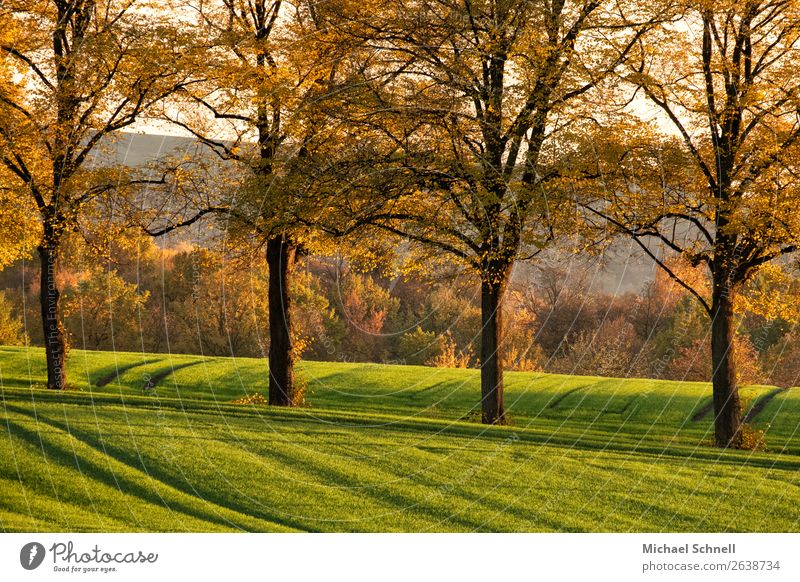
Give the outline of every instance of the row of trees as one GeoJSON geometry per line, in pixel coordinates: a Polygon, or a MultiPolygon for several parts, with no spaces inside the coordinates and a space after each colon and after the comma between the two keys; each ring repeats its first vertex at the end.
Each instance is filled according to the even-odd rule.
{"type": "MultiPolygon", "coordinates": [[[[163,250],[144,238],[135,249],[117,249],[105,267],[72,244],[63,252],[65,267],[58,272],[59,286],[63,290],[62,317],[69,346],[82,349],[185,353],[212,356],[264,357],[269,349],[267,290],[269,273],[262,260],[247,261],[185,244],[163,250]]],[[[502,341],[504,369],[624,377],[709,381],[712,371],[707,337],[710,332],[701,307],[685,289],[661,273],[638,293],[610,293],[597,286],[598,264],[564,267],[550,259],[527,275],[518,274],[512,279],[503,307],[508,321],[502,341]]],[[[474,277],[465,276],[455,279],[446,271],[425,277],[388,279],[379,272],[357,272],[338,259],[306,257],[292,281],[294,340],[298,357],[311,360],[408,364],[444,367],[479,367],[480,288],[474,277]]],[[[800,378],[793,329],[797,318],[798,281],[763,275],[750,288],[737,319],[738,380],[744,384],[771,383],[790,387],[800,378]],[[785,305],[766,315],[761,293],[783,297],[785,305]]],[[[6,316],[0,320],[0,344],[44,344],[40,329],[23,325],[36,320],[37,276],[29,261],[17,261],[0,274],[0,303],[6,316]]]]}
{"type": "Polygon", "coordinates": [[[742,288],[766,266],[796,251],[799,233],[795,212],[800,109],[796,79],[800,3],[789,0],[744,1],[670,0],[416,0],[393,2],[226,0],[149,5],[115,0],[8,0],[0,10],[0,149],[3,218],[27,234],[9,245],[8,258],[35,245],[41,262],[41,310],[50,388],[63,389],[66,378],[56,267],[66,231],[81,231],[102,252],[117,228],[137,224],[156,237],[216,215],[226,246],[267,255],[270,403],[290,406],[294,395],[291,273],[299,254],[323,252],[330,237],[348,237],[354,256],[367,263],[385,259],[388,248],[409,271],[442,259],[473,273],[481,285],[480,355],[483,422],[503,423],[503,304],[515,265],[566,239],[587,249],[619,233],[633,238],[677,284],[693,296],[710,319],[716,444],[738,446],[741,420],[736,374],[735,311],[742,288]],[[96,163],[98,149],[118,130],[152,117],[187,131],[216,154],[217,164],[197,157],[171,160],[158,172],[143,173],[96,163]],[[649,238],[706,274],[687,279],[647,242],[649,238]]]}

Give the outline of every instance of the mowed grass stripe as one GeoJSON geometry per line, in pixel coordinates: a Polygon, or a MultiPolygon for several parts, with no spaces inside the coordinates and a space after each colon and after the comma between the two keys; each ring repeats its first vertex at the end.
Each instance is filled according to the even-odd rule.
{"type": "MultiPolygon", "coordinates": [[[[260,479],[274,489],[287,492],[287,507],[298,507],[304,499],[330,495],[329,491],[320,491],[324,486],[308,479],[308,475],[297,471],[296,463],[273,462],[271,467],[264,465],[265,457],[254,456],[252,452],[224,441],[217,440],[218,436],[197,436],[205,433],[188,425],[182,426],[187,417],[173,414],[160,420],[164,426],[169,426],[169,438],[153,441],[147,438],[157,426],[140,422],[138,418],[130,418],[130,424],[116,423],[109,425],[101,421],[104,437],[103,450],[128,465],[139,464],[146,467],[149,474],[173,485],[186,492],[225,507],[248,505],[248,514],[270,519],[305,530],[316,530],[315,519],[306,519],[305,523],[296,522],[294,515],[277,511],[257,501],[261,487],[249,487],[247,495],[237,487],[241,482],[258,483],[260,479]],[[124,435],[108,433],[113,430],[127,429],[129,439],[128,446],[136,449],[136,454],[114,444],[124,435]],[[180,446],[180,454],[165,460],[160,453],[164,450],[172,450],[180,446]],[[229,478],[226,474],[231,466],[237,473],[229,478]],[[277,481],[286,482],[283,486],[275,486],[277,481]],[[265,509],[271,509],[271,515],[265,515],[265,509]],[[290,478],[280,473],[292,472],[290,478]],[[305,485],[305,490],[298,490],[298,485],[305,485]]],[[[352,499],[341,499],[348,496],[335,493],[336,503],[344,507],[358,505],[360,495],[351,495],[352,499]]],[[[98,446],[90,437],[73,429],[73,435],[98,446]]],[[[395,510],[390,503],[372,510],[388,512],[395,510]]],[[[208,428],[206,422],[199,422],[202,431],[208,428]]]]}
{"type": "MultiPolygon", "coordinates": [[[[132,527],[132,519],[115,519],[111,515],[98,513],[93,507],[87,508],[79,505],[82,498],[70,499],[62,498],[56,506],[52,496],[38,491],[31,487],[24,487],[19,480],[0,478],[0,483],[3,493],[0,497],[0,526],[4,532],[23,531],[80,531],[84,529],[96,529],[109,532],[144,530],[137,527],[132,527]],[[83,529],[81,525],[88,526],[83,529]]],[[[74,479],[76,475],[67,475],[70,479],[74,479]]],[[[63,492],[67,495],[71,492],[67,489],[63,492]]],[[[18,448],[25,445],[17,443],[18,448]]],[[[135,498],[134,503],[141,504],[135,498]]]]}
{"type": "MultiPolygon", "coordinates": [[[[58,470],[65,468],[79,473],[77,477],[73,476],[76,483],[88,479],[85,501],[103,510],[118,508],[121,513],[118,518],[137,523],[147,522],[141,529],[152,529],[151,514],[155,507],[168,512],[155,518],[160,530],[168,531],[241,529],[255,531],[287,531],[292,529],[280,524],[271,524],[217,504],[193,491],[191,484],[182,489],[180,480],[164,481],[147,466],[136,462],[137,456],[135,446],[119,455],[122,449],[99,442],[88,433],[77,429],[75,422],[69,432],[64,425],[50,418],[46,411],[38,410],[38,419],[18,420],[14,418],[16,410],[11,409],[9,421],[12,436],[34,446],[40,438],[44,454],[58,470]],[[108,503],[109,495],[94,502],[93,486],[99,483],[122,495],[121,506],[108,503]],[[146,507],[134,515],[126,516],[125,511],[137,507],[134,498],[146,502],[146,507]]],[[[67,500],[77,493],[73,490],[67,500]]],[[[62,494],[59,486],[58,495],[62,494]]]]}
{"type": "Polygon", "coordinates": [[[556,447],[582,448],[586,450],[635,452],[660,457],[692,457],[720,463],[746,463],[766,466],[799,467],[800,459],[794,456],[776,456],[740,451],[725,451],[702,444],[702,437],[708,435],[708,428],[677,433],[647,424],[627,423],[628,432],[613,433],[619,427],[619,423],[589,424],[541,420],[526,426],[499,427],[437,419],[396,417],[388,415],[353,413],[335,410],[303,409],[282,409],[166,399],[73,393],[56,393],[44,390],[10,390],[2,392],[6,400],[18,399],[29,402],[34,398],[40,402],[81,403],[94,407],[94,414],[108,414],[123,426],[128,426],[126,415],[128,410],[150,410],[157,414],[172,411],[185,414],[190,410],[192,417],[210,426],[235,423],[239,419],[255,420],[266,426],[273,422],[284,421],[298,422],[303,420],[337,427],[374,428],[389,427],[394,430],[428,438],[440,432],[471,439],[478,438],[490,441],[502,440],[515,433],[522,441],[556,447]]]}
{"type": "MultiPolygon", "coordinates": [[[[70,455],[52,430],[42,439],[43,447],[32,443],[33,429],[11,422],[11,442],[20,465],[24,468],[20,471],[18,484],[25,484],[24,496],[31,504],[30,513],[38,517],[44,515],[53,519],[59,531],[216,531],[222,529],[212,521],[181,513],[178,509],[180,502],[156,484],[148,481],[144,476],[136,476],[138,487],[127,487],[129,471],[118,466],[111,460],[99,459],[76,444],[76,455],[70,455]],[[109,466],[104,471],[98,462],[109,466]]],[[[20,501],[18,495],[3,500],[4,509],[11,510],[20,501]]],[[[5,472],[9,462],[3,457],[2,465],[5,472]]]]}

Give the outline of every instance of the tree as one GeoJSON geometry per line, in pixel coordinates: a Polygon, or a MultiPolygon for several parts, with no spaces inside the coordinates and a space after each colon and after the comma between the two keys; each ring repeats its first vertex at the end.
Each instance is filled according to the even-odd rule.
{"type": "Polygon", "coordinates": [[[95,268],[82,274],[82,278],[74,288],[67,288],[64,293],[63,317],[65,330],[74,337],[80,338],[83,349],[106,350],[135,345],[135,339],[140,333],[138,317],[145,307],[149,292],[139,292],[135,284],[127,283],[113,270],[95,268]]]}
{"type": "Polygon", "coordinates": [[[336,287],[330,291],[335,295],[331,302],[339,313],[339,318],[344,326],[344,331],[348,341],[343,357],[353,361],[385,361],[386,351],[385,323],[399,308],[399,300],[390,296],[390,292],[380,286],[372,277],[351,272],[337,278],[336,287]]]}
{"type": "Polygon", "coordinates": [[[133,124],[147,108],[182,84],[176,64],[182,58],[166,14],[163,18],[150,11],[137,11],[129,0],[7,0],[0,9],[3,24],[7,24],[0,48],[0,54],[5,64],[0,82],[0,161],[16,192],[25,194],[20,207],[2,209],[36,216],[36,247],[41,267],[40,297],[48,375],[47,388],[62,389],[66,386],[65,338],[61,320],[60,293],[56,281],[61,244],[70,232],[90,229],[97,215],[112,211],[111,196],[138,181],[95,162],[97,152],[113,133],[133,124]]]}
{"type": "Polygon", "coordinates": [[[631,323],[620,317],[602,319],[596,329],[591,332],[584,332],[578,335],[577,339],[569,344],[569,353],[564,371],[570,374],[621,377],[637,376],[636,361],[642,346],[631,323]]]}
{"type": "Polygon", "coordinates": [[[12,304],[7,298],[5,293],[0,292],[0,345],[23,345],[27,344],[27,335],[25,332],[23,322],[21,318],[16,316],[12,313],[12,304]]]}
{"type": "Polygon", "coordinates": [[[741,409],[738,389],[734,315],[741,288],[767,264],[796,251],[800,242],[800,194],[797,178],[800,167],[800,87],[795,76],[800,64],[800,1],[690,1],[680,23],[664,26],[643,42],[639,59],[631,64],[624,77],[672,127],[674,137],[630,134],[604,137],[605,157],[615,151],[618,157],[602,169],[604,190],[598,203],[586,205],[593,214],[604,217],[615,230],[630,235],[675,281],[693,295],[711,320],[711,354],[716,446],[736,447],[741,445],[741,409]],[[659,242],[665,249],[706,270],[709,277],[691,281],[669,267],[663,257],[645,243],[648,238],[659,242]],[[607,144],[627,140],[628,147],[611,147],[607,144]]]}
{"type": "Polygon", "coordinates": [[[534,276],[521,292],[520,301],[523,309],[533,314],[537,340],[548,357],[553,358],[564,352],[581,334],[588,334],[599,325],[599,321],[603,316],[599,311],[598,304],[608,307],[610,297],[598,297],[597,290],[592,290],[588,269],[584,265],[564,267],[564,257],[557,257],[560,261],[548,261],[556,264],[549,264],[541,260],[534,276]]]}
{"type": "Polygon", "coordinates": [[[181,290],[164,308],[170,315],[171,322],[172,348],[180,351],[216,356],[259,357],[266,352],[263,346],[266,335],[267,308],[265,295],[266,277],[263,269],[246,265],[241,261],[232,261],[219,254],[200,248],[187,253],[180,253],[174,257],[172,270],[166,276],[168,287],[181,290]]]}
{"type": "Polygon", "coordinates": [[[339,146],[337,128],[323,123],[315,108],[327,93],[327,86],[336,79],[348,43],[331,41],[337,29],[330,25],[328,7],[310,2],[287,3],[280,0],[221,0],[188,4],[197,16],[198,59],[191,64],[191,72],[198,82],[182,91],[181,100],[164,109],[166,119],[187,131],[240,172],[241,184],[211,203],[198,205],[196,214],[147,231],[156,236],[195,222],[208,213],[220,216],[230,246],[264,251],[269,272],[268,292],[269,318],[269,404],[290,407],[295,401],[294,362],[298,355],[292,310],[291,278],[299,253],[312,249],[317,239],[306,228],[310,221],[297,216],[312,216],[319,208],[309,195],[303,168],[320,157],[333,155],[339,146]]]}
{"type": "Polygon", "coordinates": [[[502,302],[516,261],[533,257],[563,231],[572,214],[570,202],[553,187],[561,158],[570,153],[559,140],[560,132],[583,113],[594,88],[621,66],[658,14],[640,2],[577,0],[535,2],[524,0],[422,0],[342,6],[351,31],[374,47],[374,55],[362,66],[361,82],[351,94],[350,108],[342,112],[350,122],[390,144],[388,162],[369,164],[369,175],[390,170],[394,161],[396,177],[408,186],[373,190],[362,221],[454,258],[478,275],[481,287],[481,382],[483,423],[504,424],[502,348],[503,329],[502,302]]]}

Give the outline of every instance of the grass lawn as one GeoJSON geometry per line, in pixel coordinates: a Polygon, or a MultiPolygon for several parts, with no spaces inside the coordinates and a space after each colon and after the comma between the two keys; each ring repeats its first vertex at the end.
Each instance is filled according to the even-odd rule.
{"type": "MultiPolygon", "coordinates": [[[[41,389],[45,379],[43,350],[0,347],[0,383],[3,411],[0,463],[0,528],[9,531],[800,531],[800,389],[791,389],[772,396],[753,422],[767,433],[768,452],[721,451],[710,447],[713,414],[692,420],[710,401],[708,384],[519,373],[508,373],[506,403],[513,424],[504,428],[478,425],[479,380],[477,371],[303,361],[298,370],[308,386],[308,407],[289,411],[231,402],[264,389],[266,366],[263,360],[72,351],[69,363],[72,392],[56,393],[41,389]]],[[[755,386],[742,391],[752,405],[773,392],[775,387],[755,386]]]]}

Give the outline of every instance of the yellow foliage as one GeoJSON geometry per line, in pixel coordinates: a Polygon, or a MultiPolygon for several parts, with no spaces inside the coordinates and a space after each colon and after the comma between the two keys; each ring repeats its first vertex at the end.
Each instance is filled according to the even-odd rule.
{"type": "Polygon", "coordinates": [[[741,299],[737,304],[737,312],[742,313],[748,312],[762,317],[768,320],[782,319],[793,324],[800,322],[800,283],[795,274],[789,272],[784,266],[774,263],[768,263],[759,269],[758,273],[748,282],[741,295],[741,299]]]}

